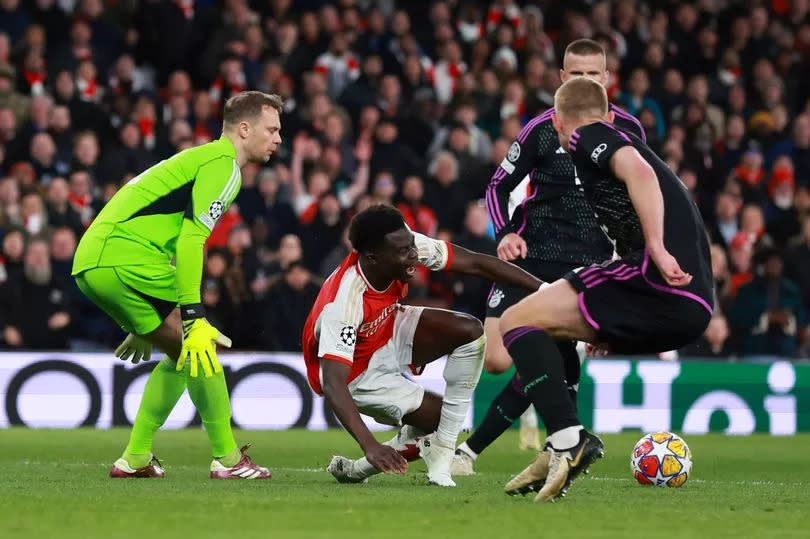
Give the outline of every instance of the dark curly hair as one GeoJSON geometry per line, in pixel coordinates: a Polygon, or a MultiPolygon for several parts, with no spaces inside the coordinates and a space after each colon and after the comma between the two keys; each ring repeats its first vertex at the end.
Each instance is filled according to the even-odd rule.
{"type": "Polygon", "coordinates": [[[395,208],[382,204],[372,206],[356,215],[352,220],[349,226],[349,239],[354,249],[361,253],[373,251],[379,248],[383,243],[386,235],[406,226],[402,214],[395,208]]]}

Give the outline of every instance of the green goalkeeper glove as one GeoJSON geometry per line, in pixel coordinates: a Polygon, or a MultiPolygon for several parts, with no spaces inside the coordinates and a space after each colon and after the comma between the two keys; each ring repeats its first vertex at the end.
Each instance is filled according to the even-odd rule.
{"type": "Polygon", "coordinates": [[[115,349],[115,356],[124,361],[130,360],[130,355],[133,364],[137,364],[142,360],[145,362],[150,360],[152,347],[151,343],[136,335],[130,333],[120,345],[115,349]]]}
{"type": "Polygon", "coordinates": [[[230,348],[232,341],[209,324],[207,320],[199,315],[203,313],[202,306],[198,304],[191,306],[181,306],[181,314],[183,318],[183,341],[180,356],[177,363],[177,370],[182,371],[188,359],[192,378],[198,376],[198,363],[201,364],[206,378],[210,378],[213,374],[222,372],[222,368],[217,358],[215,343],[230,348]]]}

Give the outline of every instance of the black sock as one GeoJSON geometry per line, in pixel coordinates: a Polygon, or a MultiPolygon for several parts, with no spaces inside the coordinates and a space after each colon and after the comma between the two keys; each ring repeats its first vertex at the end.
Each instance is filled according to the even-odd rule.
{"type": "Polygon", "coordinates": [[[504,343],[517,369],[526,392],[547,429],[547,433],[551,434],[565,428],[581,424],[577,416],[568,391],[564,373],[563,358],[556,343],[547,332],[539,328],[523,326],[513,329],[503,336],[504,343]]]}
{"type": "Polygon", "coordinates": [[[577,388],[580,380],[581,370],[581,364],[575,341],[565,340],[567,341],[557,341],[558,348],[563,357],[563,361],[565,376],[568,392],[573,404],[575,414],[577,411],[577,388]]]}
{"type": "Polygon", "coordinates": [[[491,403],[481,424],[466,441],[471,450],[478,454],[482,452],[512,425],[531,404],[527,395],[523,391],[516,374],[491,403]]]}

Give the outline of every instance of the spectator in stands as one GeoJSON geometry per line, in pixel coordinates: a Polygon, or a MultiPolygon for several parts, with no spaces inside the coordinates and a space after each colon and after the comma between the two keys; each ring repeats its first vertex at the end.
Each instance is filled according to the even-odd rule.
{"type": "MultiPolygon", "coordinates": [[[[77,239],[72,229],[67,227],[54,228],[50,236],[50,251],[52,271],[54,278],[58,281],[65,283],[70,288],[74,283],[71,275],[73,259],[77,244],[77,239]]],[[[71,297],[76,297],[72,293],[71,297]]]]}
{"type": "Polygon", "coordinates": [[[649,76],[646,70],[642,68],[637,68],[631,73],[626,90],[621,93],[619,97],[619,101],[631,115],[639,116],[642,110],[647,109],[653,114],[655,120],[656,134],[657,138],[662,138],[665,134],[666,130],[664,117],[660,107],[656,100],[650,94],[650,83],[649,76]]]}
{"type": "Polygon", "coordinates": [[[787,248],[785,256],[785,276],[790,279],[798,285],[802,296],[802,302],[806,309],[810,309],[810,217],[805,216],[802,222],[801,229],[801,234],[795,238],[791,245],[787,248]]]}
{"type": "Polygon", "coordinates": [[[470,198],[463,185],[459,180],[459,162],[451,152],[443,151],[437,154],[428,167],[429,180],[426,189],[425,202],[436,210],[440,229],[446,229],[452,231],[459,230],[463,219],[466,205],[470,198]]]}
{"type": "Polygon", "coordinates": [[[31,140],[30,147],[31,162],[34,168],[39,181],[46,185],[55,177],[60,176],[68,172],[69,164],[57,160],[57,149],[52,137],[46,132],[41,132],[33,136],[31,140]]]}
{"type": "Polygon", "coordinates": [[[776,161],[772,169],[771,177],[768,183],[768,189],[769,199],[764,208],[764,214],[767,232],[777,246],[784,247],[789,239],[799,232],[799,224],[797,212],[793,205],[795,190],[795,183],[792,163],[789,157],[781,156],[776,161]]]}
{"type": "Polygon", "coordinates": [[[61,227],[65,226],[71,229],[76,238],[80,238],[85,229],[81,218],[73,207],[68,199],[70,193],[67,182],[64,178],[57,177],[52,180],[48,187],[47,199],[46,203],[48,211],[48,225],[55,227],[61,227]]]}
{"type": "Polygon", "coordinates": [[[287,351],[300,351],[303,328],[310,309],[320,289],[319,285],[314,282],[310,271],[301,261],[293,261],[284,271],[280,280],[270,288],[263,304],[262,318],[264,322],[264,329],[261,336],[264,349],[287,351]]]}
{"type": "Polygon", "coordinates": [[[48,224],[47,213],[44,202],[41,195],[37,192],[30,192],[23,196],[21,200],[21,214],[23,226],[28,234],[32,236],[38,235],[46,229],[48,224]]]}
{"type": "Polygon", "coordinates": [[[731,349],[730,332],[726,318],[723,314],[716,312],[710,321],[702,337],[693,343],[678,351],[679,357],[694,357],[697,359],[711,358],[716,359],[725,359],[729,357],[731,353],[731,349]]]}
{"type": "Polygon", "coordinates": [[[719,305],[725,311],[727,298],[728,300],[731,277],[729,264],[725,249],[721,245],[714,243],[710,247],[712,273],[714,277],[715,287],[715,291],[719,305]]]}
{"type": "Polygon", "coordinates": [[[0,324],[3,328],[4,346],[11,349],[50,350],[68,349],[71,318],[69,296],[66,284],[54,278],[49,255],[49,247],[45,239],[34,239],[28,245],[25,252],[22,275],[13,280],[6,281],[0,288],[0,324]]]}
{"type": "Polygon", "coordinates": [[[377,175],[373,183],[373,189],[371,195],[374,204],[383,204],[393,206],[393,202],[397,191],[396,186],[396,182],[391,171],[387,170],[381,170],[377,175]]]}
{"type": "Polygon", "coordinates": [[[93,180],[89,172],[83,169],[76,169],[70,173],[68,181],[69,183],[69,193],[68,198],[74,210],[80,215],[82,222],[85,227],[89,224],[101,208],[102,204],[93,193],[94,189],[93,180]]]}
{"type": "Polygon", "coordinates": [[[428,206],[423,203],[424,187],[422,179],[418,176],[408,176],[403,183],[402,196],[402,201],[396,206],[402,214],[407,225],[414,231],[432,237],[436,236],[438,229],[438,220],[434,211],[428,206]]]}
{"type": "Polygon", "coordinates": [[[734,237],[729,244],[729,254],[731,275],[730,282],[728,289],[728,298],[734,298],[740,287],[750,282],[754,278],[753,267],[753,248],[755,240],[750,234],[743,232],[738,232],[734,237]]]}
{"type": "Polygon", "coordinates": [[[805,113],[796,117],[793,122],[793,142],[792,157],[795,167],[795,173],[799,184],[806,185],[810,185],[810,115],[805,113]]]}
{"type": "Polygon", "coordinates": [[[313,271],[319,270],[322,257],[340,242],[344,225],[342,209],[335,194],[327,192],[318,200],[317,211],[312,221],[303,227],[301,237],[304,248],[303,263],[313,271]]]}
{"type": "Polygon", "coordinates": [[[22,125],[27,119],[29,111],[30,98],[21,94],[16,91],[16,75],[15,68],[10,65],[0,65],[0,108],[9,108],[13,113],[17,125],[22,125]]]}
{"type": "Polygon", "coordinates": [[[142,131],[132,122],[127,122],[119,130],[119,140],[117,144],[109,146],[101,158],[99,166],[99,176],[105,182],[121,184],[126,177],[136,175],[156,162],[153,155],[142,146],[142,131]]]}
{"type": "Polygon", "coordinates": [[[798,286],[783,275],[784,264],[781,255],[774,249],[767,249],[760,254],[762,274],[740,288],[730,312],[730,322],[742,356],[764,355],[795,356],[798,346],[797,336],[804,327],[805,313],[798,286]]]}
{"type": "Polygon", "coordinates": [[[0,271],[0,283],[11,281],[15,283],[19,282],[23,271],[23,257],[25,250],[25,234],[21,229],[14,228],[7,229],[2,241],[2,253],[0,253],[0,260],[2,263],[2,268],[0,271]]]}

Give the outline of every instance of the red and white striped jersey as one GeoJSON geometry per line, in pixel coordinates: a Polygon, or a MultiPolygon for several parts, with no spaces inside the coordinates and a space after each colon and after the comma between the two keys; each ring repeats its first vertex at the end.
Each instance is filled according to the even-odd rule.
{"type": "MultiPolygon", "coordinates": [[[[360,266],[358,252],[351,252],[325,282],[306,321],[302,337],[303,351],[310,385],[317,394],[322,394],[320,379],[320,359],[340,361],[352,367],[347,383],[365,371],[373,354],[391,339],[400,299],[407,295],[408,284],[398,280],[393,281],[385,291],[376,290],[365,277],[360,266]]],[[[419,264],[435,271],[443,270],[451,265],[453,253],[450,243],[433,239],[414,232],[419,264]]]]}

